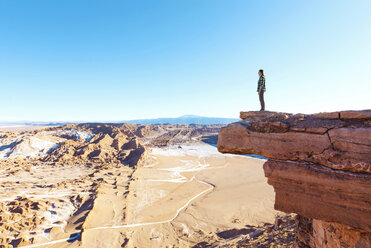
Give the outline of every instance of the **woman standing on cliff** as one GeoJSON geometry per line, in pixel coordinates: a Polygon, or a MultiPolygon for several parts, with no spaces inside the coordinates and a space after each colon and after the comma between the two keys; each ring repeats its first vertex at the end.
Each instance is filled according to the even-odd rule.
{"type": "Polygon", "coordinates": [[[265,84],[265,77],[263,69],[260,69],[258,73],[259,77],[257,91],[259,95],[259,99],[260,101],[261,107],[260,111],[265,111],[264,93],[266,91],[265,84]]]}

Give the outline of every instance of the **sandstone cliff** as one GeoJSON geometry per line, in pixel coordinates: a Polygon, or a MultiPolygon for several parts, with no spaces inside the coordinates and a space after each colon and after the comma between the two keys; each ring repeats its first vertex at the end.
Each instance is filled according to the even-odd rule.
{"type": "Polygon", "coordinates": [[[264,171],[269,183],[274,187],[276,193],[275,208],[285,212],[298,214],[297,222],[298,227],[296,247],[371,247],[371,109],[362,111],[344,111],[309,115],[268,112],[241,112],[240,116],[242,121],[228,125],[219,132],[218,150],[223,153],[246,154],[257,154],[269,158],[264,165],[264,171]]]}

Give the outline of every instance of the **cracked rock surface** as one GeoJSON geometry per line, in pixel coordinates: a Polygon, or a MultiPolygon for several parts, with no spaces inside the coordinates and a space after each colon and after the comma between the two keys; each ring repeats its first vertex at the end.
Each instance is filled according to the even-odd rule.
{"type": "Polygon", "coordinates": [[[265,175],[268,179],[268,183],[274,187],[276,193],[275,208],[288,213],[298,213],[300,218],[307,220],[298,222],[298,227],[296,247],[371,247],[371,109],[360,111],[343,111],[310,115],[269,112],[240,112],[241,121],[229,125],[219,131],[218,150],[223,153],[242,154],[255,154],[264,156],[268,158],[264,166],[265,175]]]}
{"type": "Polygon", "coordinates": [[[329,168],[371,174],[371,111],[349,111],[349,113],[344,111],[339,113],[347,113],[347,119],[325,119],[332,114],[328,113],[317,114],[311,115],[278,113],[268,112],[264,115],[265,112],[241,112],[242,121],[231,124],[225,128],[221,129],[219,135],[218,150],[223,153],[246,154],[258,154],[270,158],[292,160],[297,160],[321,164],[329,168]],[[355,118],[351,119],[351,112],[355,118]]]}

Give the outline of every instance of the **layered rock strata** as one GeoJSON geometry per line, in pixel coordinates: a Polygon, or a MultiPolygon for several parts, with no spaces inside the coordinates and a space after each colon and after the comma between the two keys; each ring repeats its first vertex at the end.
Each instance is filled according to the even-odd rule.
{"type": "Polygon", "coordinates": [[[344,111],[309,115],[268,112],[241,112],[240,116],[242,121],[228,125],[219,132],[218,149],[222,153],[245,154],[257,154],[269,158],[264,165],[264,170],[269,183],[274,187],[276,193],[275,208],[288,213],[298,213],[298,220],[297,247],[371,247],[371,109],[362,111],[344,111]]]}

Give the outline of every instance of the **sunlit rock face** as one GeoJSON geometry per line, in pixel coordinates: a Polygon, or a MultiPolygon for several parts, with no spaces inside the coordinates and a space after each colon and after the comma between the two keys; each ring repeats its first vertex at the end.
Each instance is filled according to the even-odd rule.
{"type": "Polygon", "coordinates": [[[344,111],[328,113],[320,113],[311,115],[268,112],[240,112],[241,121],[229,125],[219,131],[218,150],[223,153],[244,154],[257,154],[269,158],[264,165],[265,174],[268,179],[268,183],[274,187],[276,193],[275,208],[285,212],[298,214],[298,227],[296,247],[371,247],[371,109],[361,111],[344,111]]]}

